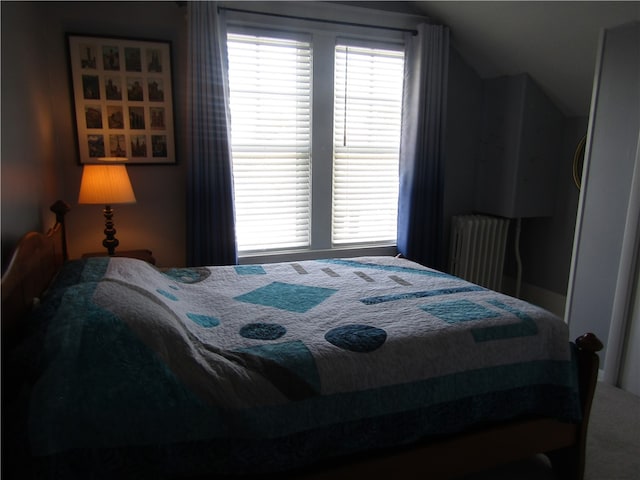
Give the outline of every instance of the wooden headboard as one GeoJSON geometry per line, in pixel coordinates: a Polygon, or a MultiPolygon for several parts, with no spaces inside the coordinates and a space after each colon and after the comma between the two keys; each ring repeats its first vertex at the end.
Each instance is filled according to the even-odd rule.
{"type": "Polygon", "coordinates": [[[30,311],[34,304],[46,289],[61,266],[68,259],[64,218],[65,214],[69,211],[69,207],[64,201],[58,201],[49,208],[56,214],[56,224],[45,234],[34,232],[29,232],[20,239],[12,255],[7,268],[1,280],[1,287],[2,303],[1,308],[2,344],[3,348],[14,344],[22,334],[24,324],[23,319],[30,311]]]}

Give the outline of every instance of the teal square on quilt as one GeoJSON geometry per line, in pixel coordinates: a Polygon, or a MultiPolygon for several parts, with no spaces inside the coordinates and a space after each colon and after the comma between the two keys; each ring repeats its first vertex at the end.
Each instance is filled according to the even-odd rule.
{"type": "Polygon", "coordinates": [[[490,310],[483,306],[468,300],[458,300],[446,302],[421,306],[421,309],[429,313],[450,324],[496,317],[501,316],[497,312],[490,310]]]}
{"type": "Polygon", "coordinates": [[[313,308],[321,303],[337,291],[333,289],[283,283],[279,282],[275,282],[245,294],[235,297],[235,300],[248,303],[267,306],[298,313],[303,313],[313,308]]]}
{"type": "Polygon", "coordinates": [[[234,267],[237,274],[240,275],[262,275],[267,274],[265,270],[262,266],[258,265],[239,265],[234,267]]]}

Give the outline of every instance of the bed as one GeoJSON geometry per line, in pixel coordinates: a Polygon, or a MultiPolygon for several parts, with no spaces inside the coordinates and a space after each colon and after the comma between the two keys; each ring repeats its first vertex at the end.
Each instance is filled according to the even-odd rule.
{"type": "Polygon", "coordinates": [[[63,218],[68,208],[59,201],[53,206],[58,222],[46,235],[31,232],[22,239],[2,279],[3,393],[3,473],[36,478],[318,478],[454,478],[501,463],[545,452],[564,479],[582,479],[589,410],[597,376],[599,340],[589,333],[570,343],[565,323],[538,307],[398,257],[366,257],[236,266],[159,269],[140,260],[114,257],[67,260],[63,218]]]}

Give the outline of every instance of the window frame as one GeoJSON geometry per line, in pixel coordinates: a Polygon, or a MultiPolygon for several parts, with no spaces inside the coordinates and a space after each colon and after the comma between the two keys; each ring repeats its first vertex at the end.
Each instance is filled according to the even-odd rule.
{"type": "Polygon", "coordinates": [[[226,15],[226,27],[228,32],[253,34],[258,33],[277,36],[287,36],[309,35],[311,39],[312,62],[311,135],[311,239],[309,247],[278,251],[239,251],[239,262],[243,264],[261,262],[287,261],[323,258],[397,254],[396,242],[368,243],[333,246],[331,236],[332,215],[333,141],[334,55],[336,46],[345,39],[366,46],[404,48],[406,34],[398,31],[340,25],[269,16],[253,13],[228,11],[226,15]]]}

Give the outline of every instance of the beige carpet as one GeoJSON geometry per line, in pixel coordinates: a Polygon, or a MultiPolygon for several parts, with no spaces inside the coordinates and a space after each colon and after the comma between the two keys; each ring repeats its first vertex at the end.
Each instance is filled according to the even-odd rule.
{"type": "Polygon", "coordinates": [[[640,397],[603,383],[599,383],[597,388],[588,432],[585,480],[640,480],[640,397]]]}
{"type": "MultiPolygon", "coordinates": [[[[640,480],[640,397],[603,383],[599,383],[595,394],[588,433],[587,446],[587,458],[585,472],[585,480],[640,480]]],[[[466,477],[463,480],[563,480],[554,474],[546,457],[539,456],[520,462],[514,463],[466,477]]]]}

